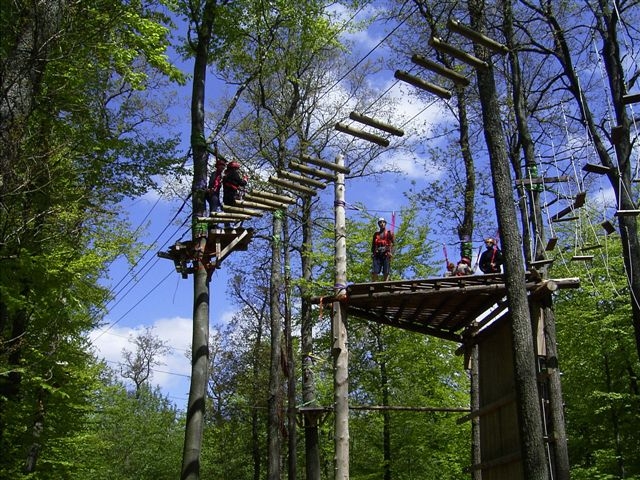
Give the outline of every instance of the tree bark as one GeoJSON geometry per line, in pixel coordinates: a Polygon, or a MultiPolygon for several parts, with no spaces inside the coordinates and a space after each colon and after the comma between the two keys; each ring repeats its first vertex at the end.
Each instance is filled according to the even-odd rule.
{"type": "MultiPolygon", "coordinates": [[[[307,294],[303,289],[301,305],[301,344],[302,366],[302,397],[304,406],[317,406],[314,374],[313,369],[314,364],[313,357],[313,321],[311,307],[307,294]]],[[[316,415],[304,415],[305,457],[305,471],[307,480],[320,480],[321,467],[320,462],[318,419],[316,415]]],[[[309,255],[313,248],[313,230],[311,220],[311,203],[310,198],[305,198],[302,207],[302,253],[301,258],[303,279],[305,284],[312,279],[312,267],[309,255]]]]}
{"type": "MultiPolygon", "coordinates": [[[[526,480],[546,480],[549,474],[545,455],[542,428],[542,421],[536,377],[536,369],[533,337],[525,284],[525,273],[521,250],[522,246],[513,202],[512,182],[497,96],[492,64],[489,60],[487,69],[478,68],[476,72],[482,112],[484,132],[489,154],[496,209],[505,265],[505,282],[512,328],[513,350],[523,471],[526,480]]],[[[470,0],[468,4],[472,28],[478,32],[484,32],[484,0],[470,0]]],[[[482,59],[487,59],[487,54],[484,48],[475,43],[475,55],[482,59]]]]}
{"type": "Polygon", "coordinates": [[[203,262],[203,256],[207,233],[207,224],[199,224],[196,218],[204,213],[206,207],[204,194],[207,183],[207,163],[208,155],[204,132],[204,118],[205,88],[209,46],[211,40],[215,1],[207,1],[203,11],[203,17],[199,25],[195,55],[191,107],[191,144],[194,166],[194,174],[192,186],[192,214],[193,220],[192,237],[199,251],[198,256],[193,260],[194,274],[193,326],[192,339],[192,367],[185,432],[181,476],[181,480],[200,480],[200,456],[205,412],[206,388],[208,380],[209,352],[209,308],[210,296],[208,278],[208,273],[203,262]]]}

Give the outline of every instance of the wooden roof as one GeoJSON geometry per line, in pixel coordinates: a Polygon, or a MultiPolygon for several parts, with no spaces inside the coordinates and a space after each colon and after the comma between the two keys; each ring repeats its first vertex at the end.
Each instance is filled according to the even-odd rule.
{"type": "MultiPolygon", "coordinates": [[[[506,287],[504,281],[504,274],[458,276],[356,284],[347,285],[346,296],[341,300],[347,307],[347,315],[458,342],[463,342],[463,336],[476,320],[483,315],[493,318],[506,309],[506,287]]],[[[567,279],[560,281],[554,281],[554,288],[573,288],[579,285],[579,279],[567,279]]],[[[536,277],[527,273],[526,286],[529,291],[537,290],[543,283],[536,277]]],[[[326,304],[333,302],[336,298],[312,299],[313,302],[326,304]]]]}

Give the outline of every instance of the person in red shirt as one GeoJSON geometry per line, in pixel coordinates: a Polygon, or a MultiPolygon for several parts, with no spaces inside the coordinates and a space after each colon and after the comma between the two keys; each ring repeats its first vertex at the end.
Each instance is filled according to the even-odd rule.
{"type": "Polygon", "coordinates": [[[372,283],[378,280],[381,273],[384,281],[388,281],[390,272],[390,263],[393,252],[394,240],[394,236],[392,232],[386,229],[386,220],[383,218],[379,218],[378,221],[379,230],[374,233],[371,245],[373,267],[372,272],[372,283]]]}

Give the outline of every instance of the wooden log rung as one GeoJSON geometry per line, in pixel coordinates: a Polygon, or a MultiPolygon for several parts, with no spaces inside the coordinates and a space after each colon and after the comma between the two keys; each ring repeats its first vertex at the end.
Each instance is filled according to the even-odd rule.
{"type": "Polygon", "coordinates": [[[317,193],[315,189],[301,185],[296,184],[292,182],[280,178],[274,177],[270,177],[269,182],[295,192],[301,193],[312,196],[315,196],[317,193]]]}
{"type": "Polygon", "coordinates": [[[455,47],[444,42],[436,37],[432,37],[429,41],[429,45],[439,51],[450,55],[464,62],[477,69],[488,69],[488,63],[476,57],[458,49],[455,47]]]}
{"type": "Polygon", "coordinates": [[[444,99],[450,99],[452,95],[451,92],[441,87],[414,76],[404,71],[398,70],[394,74],[395,78],[410,84],[418,88],[422,89],[438,96],[444,99]]]}
{"type": "Polygon", "coordinates": [[[603,246],[602,244],[594,244],[592,245],[585,245],[580,248],[580,251],[583,252],[599,249],[604,247],[603,246]]]}
{"type": "Polygon", "coordinates": [[[600,174],[604,174],[608,173],[611,169],[608,167],[601,165],[588,163],[583,166],[582,170],[586,172],[588,172],[600,174]]]}
{"type": "Polygon", "coordinates": [[[529,266],[533,267],[537,267],[551,264],[555,261],[552,259],[543,259],[545,260],[540,260],[529,262],[529,266]]]}
{"type": "Polygon", "coordinates": [[[640,102],[640,91],[639,93],[629,94],[623,96],[622,99],[622,103],[626,105],[640,102]]]}
{"type": "Polygon", "coordinates": [[[470,80],[466,77],[453,70],[449,69],[418,54],[414,54],[411,58],[412,63],[435,72],[451,80],[458,85],[466,87],[470,84],[470,80]]]}
{"type": "Polygon", "coordinates": [[[257,190],[253,190],[244,196],[247,198],[263,198],[268,200],[275,201],[283,203],[288,203],[292,204],[296,202],[294,198],[284,195],[282,195],[266,191],[257,190]]]}
{"type": "Polygon", "coordinates": [[[557,237],[553,237],[549,239],[545,248],[545,251],[551,251],[555,248],[558,241],[558,239],[557,237]]]}
{"type": "Polygon", "coordinates": [[[636,216],[640,214],[640,210],[617,210],[615,214],[615,216],[636,216]]]}
{"type": "Polygon", "coordinates": [[[345,124],[339,122],[336,123],[334,128],[342,133],[346,133],[351,135],[371,142],[383,147],[389,147],[389,140],[377,135],[364,131],[360,129],[356,129],[345,124]]]}
{"type": "Polygon", "coordinates": [[[292,161],[288,164],[290,168],[305,174],[310,175],[332,182],[336,181],[337,178],[335,174],[316,169],[303,164],[296,162],[292,161]]]}
{"type": "Polygon", "coordinates": [[[280,170],[278,173],[278,177],[288,181],[297,182],[309,187],[322,189],[326,188],[326,184],[318,180],[308,177],[301,175],[294,174],[286,171],[280,170]]]}
{"type": "Polygon", "coordinates": [[[352,111],[349,116],[349,118],[356,121],[372,127],[379,129],[396,136],[404,137],[404,131],[393,126],[387,123],[382,122],[354,111],[352,111]]]}
{"type": "Polygon", "coordinates": [[[270,211],[275,210],[279,208],[284,208],[288,205],[284,204],[268,204],[260,202],[253,201],[237,200],[235,205],[242,207],[250,209],[266,210],[270,211]]]}
{"type": "Polygon", "coordinates": [[[573,261],[589,261],[593,259],[595,257],[592,255],[573,255],[570,260],[573,261]]]}
{"type": "Polygon", "coordinates": [[[198,217],[198,221],[206,223],[217,223],[221,221],[231,221],[229,222],[247,220],[252,218],[252,215],[242,214],[228,213],[218,212],[214,212],[208,217],[198,217]]]}
{"type": "Polygon", "coordinates": [[[336,163],[329,162],[313,157],[306,155],[301,155],[300,158],[303,161],[314,165],[332,170],[339,173],[348,174],[350,173],[350,169],[344,166],[335,164],[336,163]]]}
{"type": "Polygon", "coordinates": [[[245,207],[237,206],[237,201],[235,206],[223,206],[223,213],[240,214],[244,214],[254,216],[262,216],[263,212],[246,208],[245,207]]]}
{"type": "Polygon", "coordinates": [[[476,43],[477,43],[497,53],[506,54],[509,50],[506,46],[468,27],[453,19],[449,19],[447,23],[447,28],[452,31],[460,34],[476,43]]]}
{"type": "Polygon", "coordinates": [[[613,233],[615,232],[615,228],[613,224],[608,220],[606,220],[602,222],[601,225],[605,230],[608,235],[613,233]]]}
{"type": "Polygon", "coordinates": [[[516,185],[523,185],[542,184],[551,183],[566,182],[569,180],[569,176],[561,176],[557,177],[541,177],[520,179],[516,179],[515,182],[516,185]]]}
{"type": "Polygon", "coordinates": [[[258,197],[254,198],[247,194],[245,195],[243,200],[235,202],[240,205],[245,205],[249,207],[267,209],[279,209],[288,207],[290,203],[284,203],[273,200],[270,200],[258,197]],[[250,203],[245,203],[248,201],[250,203]]]}

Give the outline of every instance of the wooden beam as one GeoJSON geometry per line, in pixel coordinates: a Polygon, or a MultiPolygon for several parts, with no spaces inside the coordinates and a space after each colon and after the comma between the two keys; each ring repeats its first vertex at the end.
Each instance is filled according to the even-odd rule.
{"type": "Polygon", "coordinates": [[[441,87],[414,76],[404,71],[397,70],[394,75],[397,79],[405,82],[436,95],[444,99],[450,99],[452,95],[451,92],[441,87]]]}
{"type": "Polygon", "coordinates": [[[595,257],[592,255],[573,255],[570,260],[573,261],[589,261],[593,259],[595,257]]]}
{"type": "Polygon", "coordinates": [[[450,55],[464,62],[477,69],[488,69],[488,63],[476,57],[458,49],[455,47],[444,42],[436,37],[432,37],[429,41],[429,45],[439,51],[450,55]]]}
{"type": "Polygon", "coordinates": [[[609,172],[610,172],[611,168],[601,165],[588,163],[583,166],[582,170],[586,172],[601,174],[605,174],[609,172]]]}
{"type": "Polygon", "coordinates": [[[198,217],[198,221],[206,223],[217,223],[221,221],[226,221],[230,222],[246,220],[252,218],[252,215],[244,214],[229,213],[219,212],[214,212],[208,217],[198,217]]]}
{"type": "Polygon", "coordinates": [[[532,267],[537,267],[547,265],[554,263],[554,260],[552,259],[545,259],[541,260],[533,261],[529,262],[529,266],[532,267]]]}
{"type": "Polygon", "coordinates": [[[286,208],[287,204],[267,204],[262,201],[258,202],[254,201],[236,200],[236,206],[252,209],[251,208],[260,210],[264,210],[271,211],[276,210],[280,208],[286,208]]]}
{"type": "MultiPolygon", "coordinates": [[[[245,202],[248,200],[252,203],[266,207],[270,207],[272,209],[279,209],[288,207],[290,203],[284,203],[273,200],[270,200],[258,197],[251,197],[248,193],[241,202],[245,202]]],[[[261,207],[254,206],[254,208],[259,208],[261,207]]],[[[239,203],[239,201],[236,202],[239,203]]]]}
{"type": "Polygon", "coordinates": [[[418,54],[414,54],[411,58],[411,61],[415,64],[439,74],[451,80],[458,85],[467,87],[470,83],[470,80],[466,77],[453,70],[449,69],[418,54]]]}
{"type": "Polygon", "coordinates": [[[615,216],[637,216],[639,213],[640,215],[640,210],[618,210],[617,212],[616,210],[615,216]]]}
{"type": "Polygon", "coordinates": [[[622,99],[622,103],[626,105],[640,102],[640,91],[639,93],[629,94],[623,96],[622,99]]]}
{"type": "MultiPolygon", "coordinates": [[[[574,201],[572,205],[566,207],[551,217],[551,221],[556,222],[560,221],[563,217],[572,212],[576,209],[581,207],[584,205],[586,198],[586,192],[579,192],[576,196],[574,201]]],[[[570,219],[576,219],[574,217],[570,219]]],[[[569,220],[568,218],[564,221],[569,220]]]]}
{"type": "Polygon", "coordinates": [[[318,180],[308,177],[301,175],[294,174],[283,170],[278,170],[278,177],[287,180],[294,182],[300,183],[309,187],[317,188],[322,189],[326,188],[326,184],[318,180]]]}
{"type": "Polygon", "coordinates": [[[239,206],[237,206],[237,201],[235,206],[223,206],[223,213],[244,214],[254,216],[262,216],[263,212],[257,211],[258,210],[253,210],[239,206]]]}
{"type": "Polygon", "coordinates": [[[372,127],[379,129],[396,136],[404,137],[404,131],[395,127],[391,125],[377,120],[359,113],[352,111],[349,116],[349,118],[356,121],[372,127]]]}
{"type": "Polygon", "coordinates": [[[477,43],[497,53],[504,54],[508,53],[509,51],[508,47],[476,31],[468,27],[453,19],[449,19],[447,23],[447,28],[452,31],[460,34],[476,43],[477,43]]]}
{"type": "Polygon", "coordinates": [[[247,198],[251,197],[256,198],[264,198],[269,200],[292,204],[296,202],[296,199],[285,195],[282,195],[266,191],[257,190],[253,190],[244,196],[247,198]]]}
{"type": "Polygon", "coordinates": [[[339,131],[371,142],[383,147],[389,147],[389,140],[374,134],[358,129],[353,128],[345,124],[339,122],[336,123],[334,128],[339,131]]]}
{"type": "Polygon", "coordinates": [[[516,179],[515,182],[516,185],[529,185],[536,184],[551,183],[566,182],[570,179],[568,175],[567,176],[551,177],[539,177],[528,179],[530,178],[520,179],[516,179]]]}
{"type": "Polygon", "coordinates": [[[313,196],[317,194],[317,192],[315,189],[301,185],[296,184],[292,182],[276,177],[270,177],[269,180],[270,183],[277,185],[289,190],[308,195],[313,196]]]}
{"type": "Polygon", "coordinates": [[[332,173],[319,170],[297,162],[292,161],[288,164],[290,168],[297,171],[320,178],[333,182],[337,179],[336,175],[332,173]]]}
{"type": "Polygon", "coordinates": [[[300,158],[304,162],[313,164],[314,165],[332,170],[336,172],[343,173],[347,176],[350,172],[350,169],[344,166],[339,165],[334,163],[325,161],[317,158],[306,155],[301,155],[300,158]]]}
{"type": "Polygon", "coordinates": [[[606,220],[602,222],[601,225],[605,230],[607,235],[611,234],[615,232],[615,228],[612,223],[608,220],[606,220]]]}

